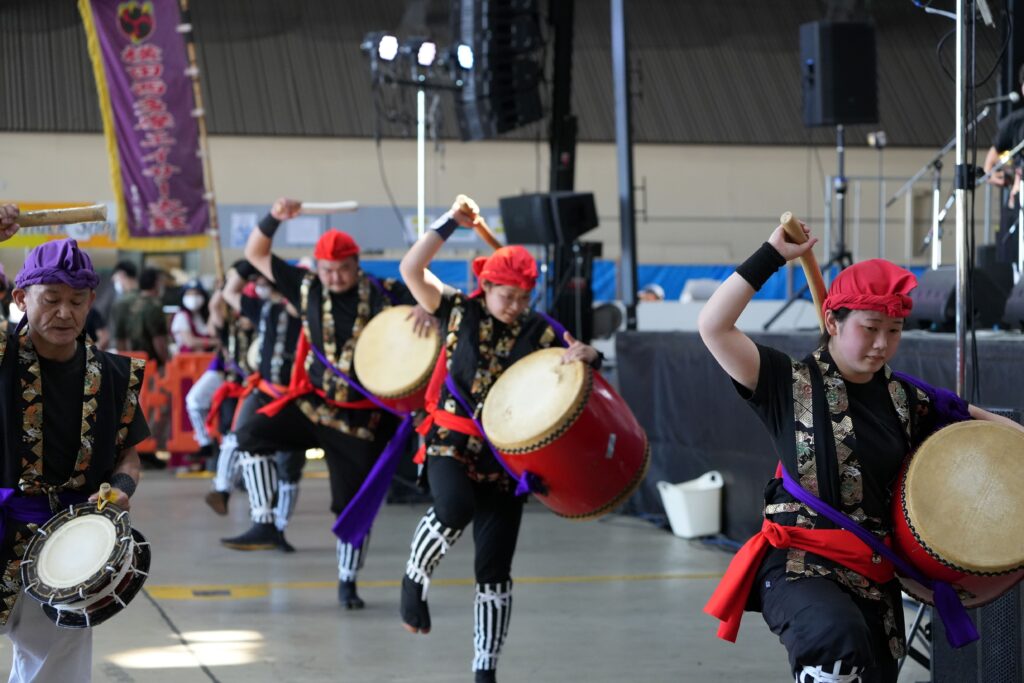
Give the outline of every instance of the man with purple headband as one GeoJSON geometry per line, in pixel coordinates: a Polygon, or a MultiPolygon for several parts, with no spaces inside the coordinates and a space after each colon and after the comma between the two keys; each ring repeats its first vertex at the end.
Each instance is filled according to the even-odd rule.
{"type": "MultiPolygon", "coordinates": [[[[28,541],[42,523],[66,506],[96,499],[101,483],[111,483],[114,504],[128,510],[139,477],[140,463],[134,446],[149,436],[144,414],[137,407],[145,362],[103,352],[86,342],[83,332],[98,280],[89,257],[72,238],[38,245],[30,252],[14,283],[13,301],[25,315],[17,328],[0,337],[0,505],[0,569],[0,632],[12,639],[14,656],[10,681],[89,681],[92,664],[92,630],[60,628],[46,616],[38,602],[21,596],[20,563],[28,541]]],[[[18,208],[11,204],[0,206],[0,242],[9,239],[17,230],[18,208]]]]}

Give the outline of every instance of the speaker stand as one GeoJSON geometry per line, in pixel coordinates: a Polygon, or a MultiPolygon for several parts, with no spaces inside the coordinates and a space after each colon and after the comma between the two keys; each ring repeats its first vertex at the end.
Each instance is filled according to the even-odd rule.
{"type": "MultiPolygon", "coordinates": [[[[853,264],[852,254],[847,250],[845,229],[847,180],[845,176],[845,134],[843,125],[839,123],[836,127],[836,148],[838,168],[833,187],[836,196],[837,232],[837,241],[829,260],[821,269],[823,274],[829,272],[834,266],[842,270],[853,264]]],[[[763,330],[767,332],[777,320],[796,301],[802,299],[809,291],[811,285],[805,284],[802,288],[791,296],[770,319],[764,323],[763,330]]]]}

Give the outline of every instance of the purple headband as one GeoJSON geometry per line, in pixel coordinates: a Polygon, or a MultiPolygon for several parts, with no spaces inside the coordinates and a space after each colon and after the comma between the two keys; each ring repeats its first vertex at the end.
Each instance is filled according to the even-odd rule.
{"type": "Polygon", "coordinates": [[[95,289],[99,280],[88,255],[80,249],[75,239],[67,238],[62,240],[46,242],[32,249],[15,280],[15,287],[22,288],[36,284],[65,284],[75,289],[95,289]]]}

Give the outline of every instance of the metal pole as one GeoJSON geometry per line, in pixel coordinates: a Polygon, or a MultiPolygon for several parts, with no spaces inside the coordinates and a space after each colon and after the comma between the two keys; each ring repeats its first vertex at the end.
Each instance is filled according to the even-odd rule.
{"type": "Polygon", "coordinates": [[[417,90],[417,213],[417,228],[418,236],[422,237],[426,229],[425,218],[425,155],[426,121],[425,92],[422,88],[417,90]]]}
{"type": "Polygon", "coordinates": [[[208,203],[209,217],[208,235],[212,243],[216,275],[219,282],[223,283],[225,279],[225,271],[219,232],[219,223],[213,183],[212,168],[208,142],[204,108],[200,84],[196,53],[189,8],[189,0],[180,0],[181,23],[178,27],[178,32],[182,34],[185,40],[189,65],[187,72],[192,82],[195,107],[192,113],[197,122],[199,142],[199,148],[197,152],[202,159],[205,191],[204,197],[208,203]]]}
{"type": "MultiPolygon", "coordinates": [[[[845,176],[845,133],[843,124],[838,124],[836,128],[836,145],[838,172],[835,179],[836,203],[837,214],[836,219],[836,225],[837,231],[835,252],[831,254],[833,258],[837,256],[842,257],[847,251],[845,228],[846,230],[846,202],[847,180],[845,176]]],[[[839,268],[843,268],[843,264],[840,257],[839,268]]]]}
{"type": "Polygon", "coordinates": [[[621,235],[621,243],[619,293],[627,308],[627,329],[636,330],[637,278],[632,135],[631,126],[631,108],[627,58],[628,54],[627,33],[624,0],[611,0],[611,30],[615,107],[615,119],[621,235]]]}
{"type": "MultiPolygon", "coordinates": [[[[936,164],[933,175],[932,204],[931,245],[931,269],[937,269],[941,264],[941,235],[940,237],[941,224],[939,218],[942,203],[941,190],[941,164],[936,164]]],[[[956,143],[959,144],[959,136],[956,143]]]]}
{"type": "Polygon", "coordinates": [[[883,148],[879,146],[878,153],[879,198],[878,237],[878,252],[879,258],[885,258],[887,237],[886,232],[886,206],[885,202],[886,192],[886,185],[883,173],[883,148]]]}
{"type": "Polygon", "coordinates": [[[955,181],[956,217],[956,392],[961,398],[965,395],[966,372],[966,359],[965,355],[967,314],[967,255],[966,251],[968,218],[967,194],[968,178],[966,162],[966,124],[968,115],[966,91],[973,77],[968,73],[967,44],[973,22],[974,0],[959,0],[957,4],[956,73],[956,166],[955,181]]]}

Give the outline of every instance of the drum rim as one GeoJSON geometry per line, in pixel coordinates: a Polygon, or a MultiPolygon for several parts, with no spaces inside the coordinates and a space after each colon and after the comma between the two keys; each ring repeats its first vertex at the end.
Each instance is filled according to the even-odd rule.
{"type": "Polygon", "coordinates": [[[64,609],[44,602],[41,606],[44,612],[58,627],[75,629],[95,627],[105,622],[126,608],[141,590],[143,585],[148,578],[152,555],[151,546],[142,533],[132,527],[133,546],[131,576],[123,591],[116,591],[108,599],[116,595],[119,600],[113,600],[98,610],[91,616],[88,611],[90,606],[82,608],[64,609]],[[70,623],[60,623],[63,614],[79,618],[70,623]]]}
{"type": "MultiPolygon", "coordinates": [[[[911,518],[907,497],[907,480],[910,469],[923,444],[905,461],[899,480],[899,495],[901,511],[907,528],[913,536],[915,540],[931,559],[946,567],[962,573],[977,576],[1000,576],[1013,573],[1024,569],[1024,561],[1010,568],[996,571],[987,571],[968,568],[940,556],[935,549],[924,540],[911,518]]],[[[976,424],[974,421],[951,424],[947,428],[962,425],[976,424]]],[[[926,438],[925,443],[933,436],[942,431],[941,429],[926,438]]],[[[1010,428],[999,425],[993,425],[1009,430],[1010,428]]]]}
{"type": "MultiPolygon", "coordinates": [[[[552,510],[557,516],[573,521],[584,521],[596,519],[605,515],[624,503],[638,488],[645,479],[649,469],[651,451],[649,442],[645,432],[643,433],[644,451],[642,465],[637,470],[632,480],[617,494],[610,500],[592,511],[571,515],[565,514],[552,510]]],[[[545,495],[534,493],[538,498],[544,501],[545,495]]]]}
{"type": "Polygon", "coordinates": [[[364,338],[365,332],[381,314],[387,311],[400,310],[404,308],[412,309],[414,307],[407,304],[400,304],[392,306],[388,306],[375,316],[369,320],[357,338],[352,359],[352,366],[356,376],[365,388],[379,398],[389,400],[398,400],[408,398],[423,390],[428,385],[437,362],[438,353],[442,351],[442,340],[440,331],[433,331],[433,337],[435,342],[432,360],[426,373],[418,378],[417,383],[410,388],[404,388],[397,391],[387,392],[376,390],[367,385],[365,378],[359,372],[359,354],[360,340],[364,338]]]}
{"type": "Polygon", "coordinates": [[[115,527],[116,539],[121,540],[127,532],[130,536],[132,530],[126,510],[109,503],[102,511],[98,509],[95,502],[87,502],[65,508],[38,527],[27,545],[19,566],[21,582],[25,592],[41,602],[58,604],[79,598],[82,591],[93,592],[107,584],[112,574],[105,569],[109,566],[120,568],[127,561],[126,555],[131,549],[131,543],[116,543],[110,555],[100,568],[81,583],[70,587],[58,589],[43,583],[39,577],[37,565],[42,548],[54,526],[67,520],[76,519],[86,514],[97,514],[110,520],[115,527]],[[48,590],[39,590],[43,586],[48,590]]]}
{"type": "MultiPolygon", "coordinates": [[[[501,453],[511,455],[518,455],[530,453],[543,449],[559,439],[574,426],[587,407],[594,385],[594,370],[588,365],[579,361],[583,366],[583,386],[577,397],[575,402],[566,413],[566,417],[563,422],[528,440],[523,440],[508,442],[496,442],[488,433],[487,437],[491,442],[501,453]]],[[[540,353],[553,350],[561,352],[565,350],[553,347],[533,352],[540,353]]],[[[491,392],[501,378],[504,374],[491,386],[491,392]]],[[[487,399],[485,398],[483,411],[486,411],[487,399]]],[[[481,424],[483,424],[483,412],[481,412],[481,424]]],[[[534,354],[528,354],[522,360],[534,354]]]]}

